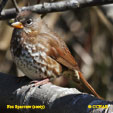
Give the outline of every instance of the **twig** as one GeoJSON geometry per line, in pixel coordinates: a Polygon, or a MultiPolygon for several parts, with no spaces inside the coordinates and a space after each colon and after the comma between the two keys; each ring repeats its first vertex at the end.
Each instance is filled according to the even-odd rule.
{"type": "Polygon", "coordinates": [[[21,78],[20,82],[17,82],[18,78],[13,76],[0,73],[0,108],[3,109],[8,112],[10,111],[10,109],[18,111],[17,106],[15,109],[15,105],[19,105],[23,106],[30,105],[44,105],[45,107],[45,109],[38,109],[34,108],[33,110],[32,106],[30,109],[24,109],[20,108],[22,113],[76,113],[112,113],[113,111],[113,102],[106,101],[102,100],[100,100],[91,95],[79,92],[77,89],[73,88],[64,88],[50,84],[50,83],[43,85],[39,87],[38,86],[34,87],[33,87],[30,85],[29,84],[30,80],[26,78],[21,78]],[[108,107],[106,108],[101,108],[103,107],[100,105],[106,105],[108,107]],[[95,108],[95,105],[99,105],[101,106],[101,107],[97,106],[97,109],[93,109],[95,108]],[[7,106],[8,104],[10,107],[8,109],[7,106]],[[12,106],[14,106],[14,108],[11,107],[12,106]]]}
{"type": "Polygon", "coordinates": [[[8,0],[2,0],[0,4],[0,15],[2,10],[6,4],[8,0]]]}
{"type": "MultiPolygon", "coordinates": [[[[25,7],[20,8],[20,12],[22,10],[29,10],[39,13],[47,13],[51,12],[66,11],[68,10],[80,8],[93,6],[102,5],[113,3],[113,0],[69,0],[69,1],[67,0],[65,1],[63,1],[51,3],[47,3],[35,5],[31,6],[25,7]]],[[[1,14],[0,19],[1,20],[12,18],[14,18],[16,15],[16,11],[14,8],[12,9],[3,10],[1,14]]]]}
{"type": "Polygon", "coordinates": [[[17,4],[16,0],[12,0],[13,3],[15,7],[17,12],[20,12],[19,8],[17,4]]]}
{"type": "MultiPolygon", "coordinates": [[[[110,37],[113,41],[113,21],[110,20],[112,20],[112,16],[110,19],[108,15],[98,8],[96,7],[94,7],[94,9],[96,12],[98,16],[101,20],[101,21],[107,28],[110,32],[112,36],[112,37],[110,37]]],[[[105,8],[107,7],[100,7],[102,8],[108,12],[110,11],[105,8]]]]}

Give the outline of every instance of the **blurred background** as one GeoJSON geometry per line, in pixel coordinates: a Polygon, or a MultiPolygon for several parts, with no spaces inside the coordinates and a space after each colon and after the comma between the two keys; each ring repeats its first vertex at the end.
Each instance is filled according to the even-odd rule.
{"type": "MultiPolygon", "coordinates": [[[[94,7],[79,9],[62,12],[50,13],[45,16],[46,22],[51,29],[52,29],[63,38],[70,50],[72,54],[75,58],[83,74],[87,80],[94,88],[100,95],[108,100],[113,100],[113,5],[105,5],[107,6],[94,7]]],[[[10,53],[10,42],[13,29],[8,24],[8,20],[6,21],[0,21],[0,72],[7,73],[16,76],[24,75],[23,74],[16,66],[13,62],[13,60],[10,53]]],[[[59,0],[29,0],[30,1],[28,4],[28,0],[16,0],[20,8],[21,7],[29,4],[32,5],[37,3],[52,2],[61,1],[59,0]]],[[[9,0],[5,8],[9,8],[14,7],[11,1],[12,0],[9,0]]],[[[64,83],[66,82],[61,79],[59,79],[55,82],[62,82],[62,84],[66,84],[64,83]]]]}

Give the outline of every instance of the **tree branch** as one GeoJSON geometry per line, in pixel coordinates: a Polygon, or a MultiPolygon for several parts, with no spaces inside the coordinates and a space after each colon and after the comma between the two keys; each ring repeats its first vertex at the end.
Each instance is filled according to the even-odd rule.
{"type": "Polygon", "coordinates": [[[2,10],[6,4],[8,0],[2,0],[0,4],[0,15],[2,10]]]}
{"type": "MultiPolygon", "coordinates": [[[[47,13],[51,12],[66,11],[68,10],[80,8],[93,6],[102,5],[113,3],[113,0],[69,0],[69,1],[67,0],[65,1],[63,1],[51,3],[47,3],[35,5],[27,7],[24,7],[20,8],[20,12],[22,10],[29,10],[39,13],[47,13]]],[[[8,19],[13,18],[16,16],[16,12],[15,8],[11,8],[13,9],[7,9],[2,11],[0,18],[0,20],[8,19]]]]}
{"type": "Polygon", "coordinates": [[[29,109],[21,109],[21,112],[38,113],[75,113],[75,111],[81,113],[98,113],[96,112],[103,113],[109,113],[113,112],[113,102],[106,101],[97,99],[97,98],[92,96],[88,94],[79,92],[77,89],[73,88],[64,88],[57,86],[53,85],[49,83],[45,85],[38,87],[39,86],[33,87],[30,85],[29,84],[30,80],[27,77],[21,78],[20,82],[17,82],[18,78],[13,76],[0,73],[0,108],[4,109],[2,110],[7,110],[7,112],[9,113],[10,110],[17,111],[18,111],[15,105],[24,105],[24,106],[28,105],[32,106],[33,105],[44,105],[45,107],[45,109],[33,109],[32,107],[29,109]],[[103,108],[94,109],[92,108],[88,108],[88,105],[92,105],[90,106],[97,105],[108,105],[108,107],[107,109],[103,108]],[[14,108],[12,110],[11,107],[12,106],[14,106],[14,108]],[[8,105],[10,106],[9,108],[7,109],[8,105]]]}
{"type": "Polygon", "coordinates": [[[17,4],[16,0],[12,0],[13,3],[15,7],[17,12],[20,12],[19,8],[17,4]]]}

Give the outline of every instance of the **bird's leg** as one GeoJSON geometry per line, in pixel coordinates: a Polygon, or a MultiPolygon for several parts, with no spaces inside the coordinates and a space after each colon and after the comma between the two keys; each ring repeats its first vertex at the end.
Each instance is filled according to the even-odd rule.
{"type": "Polygon", "coordinates": [[[49,83],[49,79],[48,78],[40,81],[36,80],[31,81],[30,84],[33,84],[34,88],[35,86],[39,86],[49,83]]]}

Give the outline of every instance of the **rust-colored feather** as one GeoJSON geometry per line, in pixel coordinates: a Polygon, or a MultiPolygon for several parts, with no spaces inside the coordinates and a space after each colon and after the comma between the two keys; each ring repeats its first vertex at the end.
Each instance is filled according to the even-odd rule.
{"type": "Polygon", "coordinates": [[[49,43],[50,48],[48,52],[48,55],[56,60],[61,64],[65,66],[70,69],[72,69],[75,70],[73,69],[79,70],[78,66],[76,62],[70,52],[66,45],[62,40],[60,37],[56,36],[55,37],[56,34],[53,35],[55,36],[51,35],[47,34],[48,33],[44,33],[40,35],[43,35],[45,41],[43,42],[47,42],[47,45],[49,43]]]}

